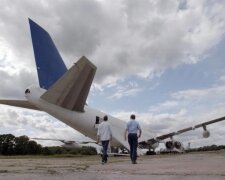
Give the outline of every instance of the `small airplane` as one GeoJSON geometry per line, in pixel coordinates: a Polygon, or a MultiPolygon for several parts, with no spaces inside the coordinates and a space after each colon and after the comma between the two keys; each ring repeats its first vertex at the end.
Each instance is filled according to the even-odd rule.
{"type": "MultiPolygon", "coordinates": [[[[96,141],[89,141],[75,140],[77,141],[71,140],[59,139],[43,138],[29,138],[31,139],[39,141],[39,140],[53,141],[58,141],[63,143],[62,147],[64,147],[70,149],[81,148],[86,146],[87,147],[94,147],[96,150],[98,154],[102,154],[102,145],[97,143],[96,141]]],[[[128,151],[125,149],[117,149],[118,152],[113,152],[113,148],[109,147],[111,146],[109,142],[108,155],[119,156],[126,156],[128,155],[128,151]]]]}
{"type": "Polygon", "coordinates": [[[54,141],[58,141],[63,143],[63,147],[72,148],[80,148],[80,147],[92,144],[96,144],[96,142],[94,141],[83,141],[75,140],[77,141],[73,140],[69,140],[59,139],[43,138],[32,138],[30,139],[37,140],[47,140],[54,141]]]}
{"type": "MultiPolygon", "coordinates": [[[[94,140],[97,140],[96,137],[98,125],[102,122],[102,118],[104,115],[108,115],[108,119],[111,125],[113,137],[112,139],[111,146],[125,148],[129,149],[128,142],[124,140],[124,133],[126,122],[90,107],[86,103],[86,101],[97,67],[83,55],[69,70],[65,65],[50,35],[43,28],[29,18],[29,20],[31,35],[39,82],[39,86],[30,86],[25,91],[25,96],[26,100],[10,100],[4,99],[0,100],[0,104],[2,104],[19,107],[35,110],[44,111],[68,125],[81,133],[94,140]]],[[[206,126],[217,122],[225,120],[225,116],[220,118],[201,123],[194,126],[185,128],[177,131],[157,136],[153,134],[147,129],[142,128],[142,135],[139,139],[138,150],[138,154],[143,154],[142,149],[148,149],[153,155],[155,150],[159,145],[160,142],[170,138],[166,143],[171,148],[179,145],[181,143],[173,140],[173,136],[193,130],[197,128],[203,128],[203,137],[207,138],[211,133],[207,130],[206,126]]]]}
{"type": "Polygon", "coordinates": [[[35,138],[29,138],[31,139],[41,141],[58,141],[64,144],[61,146],[69,149],[81,148],[86,146],[87,147],[94,147],[99,155],[101,152],[102,147],[100,145],[96,144],[96,141],[90,141],[74,140],[69,140],[61,139],[45,138],[37,138],[33,137],[35,138]]]}

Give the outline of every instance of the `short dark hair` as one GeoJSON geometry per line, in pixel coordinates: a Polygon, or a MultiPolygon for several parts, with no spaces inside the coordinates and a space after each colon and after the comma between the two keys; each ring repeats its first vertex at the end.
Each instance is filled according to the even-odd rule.
{"type": "Polygon", "coordinates": [[[103,118],[104,121],[107,121],[108,120],[108,116],[106,114],[103,118]]]}
{"type": "Polygon", "coordinates": [[[133,113],[130,117],[130,119],[135,119],[135,115],[133,113]]]}

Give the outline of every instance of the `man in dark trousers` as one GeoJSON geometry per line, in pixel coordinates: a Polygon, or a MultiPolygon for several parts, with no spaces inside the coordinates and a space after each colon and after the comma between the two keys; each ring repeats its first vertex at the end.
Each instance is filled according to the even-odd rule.
{"type": "Polygon", "coordinates": [[[107,162],[107,158],[108,156],[107,151],[109,143],[112,139],[112,134],[111,127],[108,121],[108,116],[104,116],[103,120],[105,120],[99,125],[97,135],[97,144],[98,144],[100,140],[103,148],[102,160],[102,164],[108,163],[107,162]]]}
{"type": "Polygon", "coordinates": [[[141,136],[142,131],[140,126],[138,122],[135,120],[135,116],[133,113],[130,117],[130,119],[127,123],[124,135],[125,141],[127,140],[127,132],[128,134],[128,142],[130,146],[130,156],[132,163],[133,164],[137,164],[136,159],[137,161],[137,152],[138,142],[138,138],[142,137],[141,136]]]}

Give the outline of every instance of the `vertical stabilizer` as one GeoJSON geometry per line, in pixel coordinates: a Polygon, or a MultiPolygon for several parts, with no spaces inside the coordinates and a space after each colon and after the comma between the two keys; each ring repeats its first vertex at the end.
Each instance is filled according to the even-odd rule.
{"type": "Polygon", "coordinates": [[[41,88],[47,89],[59,79],[67,70],[67,69],[56,47],[49,34],[41,27],[33,21],[30,18],[29,21],[34,52],[37,69],[39,80],[39,84],[41,88]]]}

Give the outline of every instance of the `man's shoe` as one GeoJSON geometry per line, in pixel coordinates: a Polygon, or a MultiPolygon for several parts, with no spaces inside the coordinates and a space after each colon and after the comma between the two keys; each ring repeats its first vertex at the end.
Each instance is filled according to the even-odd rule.
{"type": "Polygon", "coordinates": [[[106,162],[102,161],[102,165],[106,164],[104,163],[106,162]]]}

